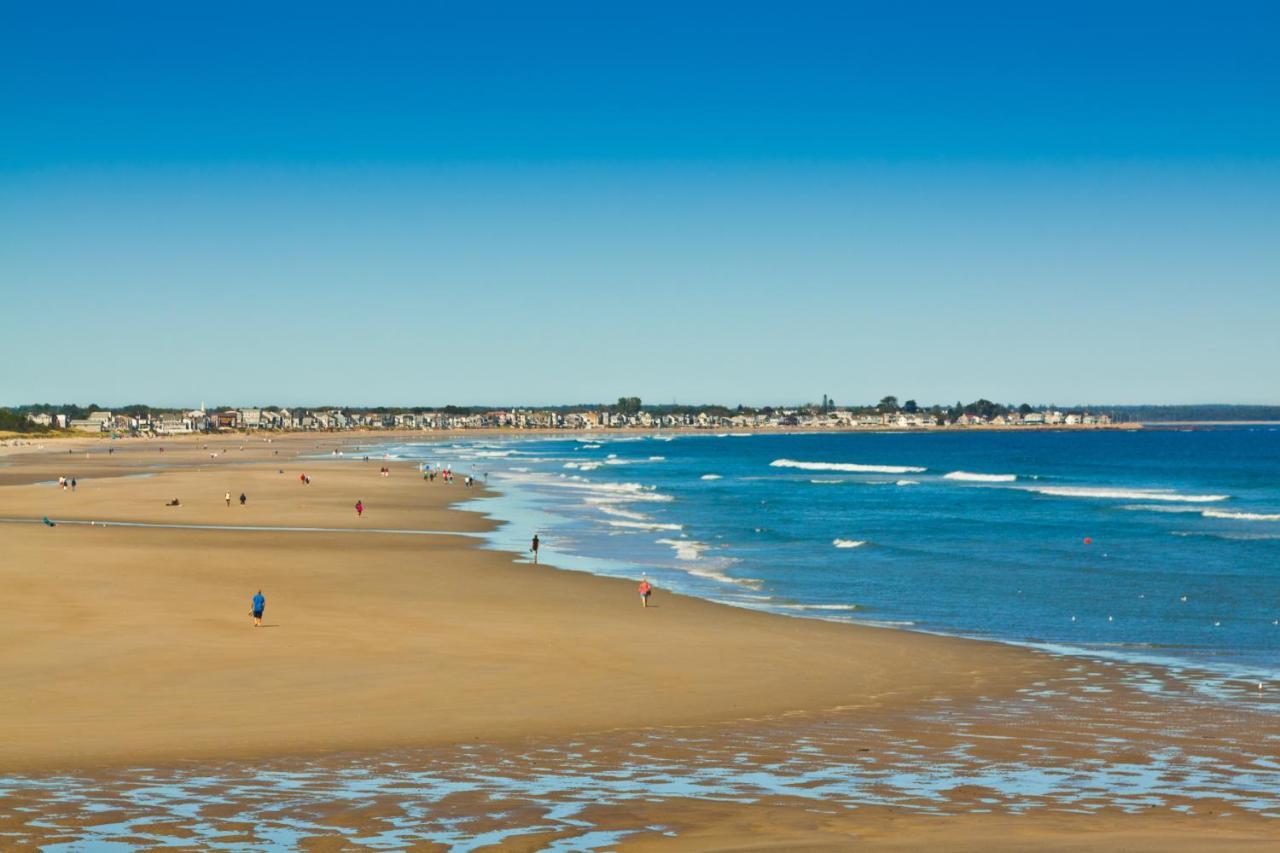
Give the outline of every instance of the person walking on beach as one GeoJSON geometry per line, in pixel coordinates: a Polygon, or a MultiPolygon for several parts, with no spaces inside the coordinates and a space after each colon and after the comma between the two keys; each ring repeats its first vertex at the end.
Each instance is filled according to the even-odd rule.
{"type": "Polygon", "coordinates": [[[358,517],[361,517],[363,512],[364,507],[362,501],[358,499],[355,505],[355,509],[358,517]]]}
{"type": "Polygon", "coordinates": [[[263,615],[265,608],[265,597],[260,589],[252,599],[252,608],[251,612],[254,622],[254,627],[261,627],[263,615]]]}
{"type": "Polygon", "coordinates": [[[77,484],[76,480],[73,476],[70,481],[71,490],[75,493],[77,484]]]}
{"type": "Polygon", "coordinates": [[[653,588],[645,576],[643,576],[638,586],[638,591],[642,601],[642,606],[647,608],[649,598],[652,592],[653,588]]]}
{"type": "Polygon", "coordinates": [[[224,499],[228,507],[230,506],[231,496],[229,491],[224,494],[224,499]]]}
{"type": "Polygon", "coordinates": [[[245,493],[242,492],[239,497],[239,502],[241,506],[245,505],[247,501],[247,497],[245,493]]]}
{"type": "Polygon", "coordinates": [[[533,555],[533,561],[536,565],[538,562],[538,554],[540,543],[538,535],[536,533],[533,537],[530,549],[533,555]]]}

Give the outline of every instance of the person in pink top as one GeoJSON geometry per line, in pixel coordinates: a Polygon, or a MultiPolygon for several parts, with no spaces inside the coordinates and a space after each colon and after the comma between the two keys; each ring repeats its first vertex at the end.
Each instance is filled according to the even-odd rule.
{"type": "Polygon", "coordinates": [[[647,608],[648,604],[648,601],[653,589],[653,588],[647,579],[647,577],[643,577],[638,586],[638,591],[642,601],[642,606],[647,608]]]}
{"type": "Polygon", "coordinates": [[[357,500],[355,507],[358,517],[361,517],[363,512],[364,507],[361,500],[357,500]]]}

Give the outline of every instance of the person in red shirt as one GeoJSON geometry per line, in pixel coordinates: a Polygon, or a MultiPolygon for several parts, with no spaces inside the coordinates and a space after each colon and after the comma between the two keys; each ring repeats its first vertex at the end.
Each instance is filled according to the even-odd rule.
{"type": "Polygon", "coordinates": [[[362,516],[363,511],[364,507],[362,501],[358,500],[355,505],[355,507],[358,517],[362,516]]]}
{"type": "Polygon", "coordinates": [[[647,608],[649,598],[652,592],[653,586],[648,582],[647,577],[643,577],[638,586],[638,591],[642,600],[642,606],[647,608]]]}

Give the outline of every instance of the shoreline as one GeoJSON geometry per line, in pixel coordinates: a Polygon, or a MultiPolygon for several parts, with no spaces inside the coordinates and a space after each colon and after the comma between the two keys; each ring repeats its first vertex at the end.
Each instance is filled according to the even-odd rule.
{"type": "MultiPolygon", "coordinates": [[[[1116,644],[1097,647],[1060,640],[990,636],[937,627],[878,620],[863,608],[860,615],[823,615],[821,603],[789,599],[775,604],[753,603],[716,595],[717,588],[713,585],[706,591],[690,591],[685,587],[682,592],[695,598],[735,608],[793,618],[895,630],[938,637],[996,644],[1070,660],[1104,660],[1139,667],[1156,668],[1175,678],[1204,683],[1215,681],[1226,685],[1212,701],[1233,701],[1235,697],[1257,698],[1251,691],[1259,681],[1280,682],[1280,669],[1253,663],[1225,662],[1220,663],[1162,655],[1147,644],[1135,643],[1128,650],[1116,644]]],[[[539,493],[504,479],[499,471],[494,494],[460,504],[459,508],[510,525],[519,523],[518,515],[503,515],[504,498],[520,494],[529,502],[535,502],[539,493]]],[[[622,556],[579,553],[572,560],[579,565],[564,565],[557,568],[608,578],[618,578],[618,572],[609,569],[621,567],[635,575],[647,571],[644,562],[622,556]]],[[[517,554],[489,534],[489,543],[495,549],[517,554]]],[[[391,441],[376,447],[383,452],[393,450],[398,442],[391,441]]],[[[431,442],[407,442],[420,447],[430,446],[431,442]]],[[[479,465],[476,460],[461,465],[479,465]]]]}

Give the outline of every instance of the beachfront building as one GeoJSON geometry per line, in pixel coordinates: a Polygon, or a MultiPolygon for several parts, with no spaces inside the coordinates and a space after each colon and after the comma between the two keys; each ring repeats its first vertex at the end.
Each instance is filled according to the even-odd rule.
{"type": "Polygon", "coordinates": [[[105,429],[105,422],[100,420],[88,419],[73,419],[68,423],[71,430],[94,433],[102,433],[105,429]]]}

